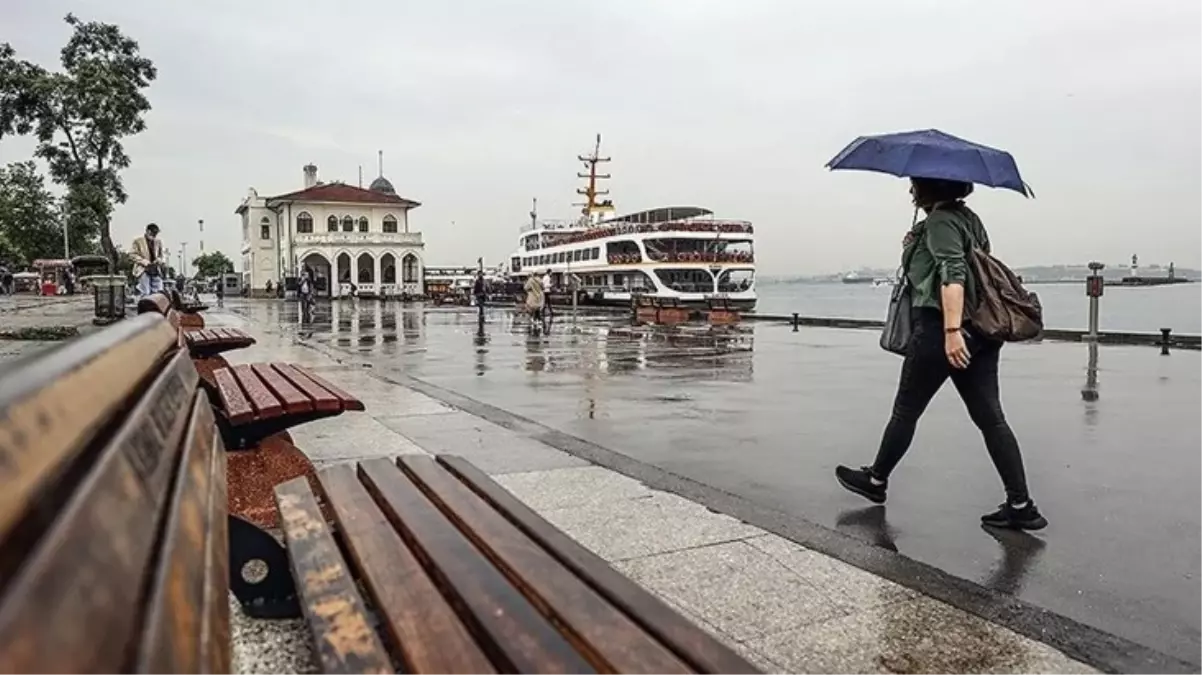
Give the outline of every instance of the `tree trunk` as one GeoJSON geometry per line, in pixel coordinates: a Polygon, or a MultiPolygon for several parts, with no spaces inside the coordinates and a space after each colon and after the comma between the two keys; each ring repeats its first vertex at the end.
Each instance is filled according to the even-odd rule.
{"type": "Polygon", "coordinates": [[[111,265],[110,269],[115,273],[117,269],[118,262],[118,255],[112,240],[110,232],[110,221],[106,218],[101,224],[101,232],[100,240],[102,252],[109,260],[111,265]]]}

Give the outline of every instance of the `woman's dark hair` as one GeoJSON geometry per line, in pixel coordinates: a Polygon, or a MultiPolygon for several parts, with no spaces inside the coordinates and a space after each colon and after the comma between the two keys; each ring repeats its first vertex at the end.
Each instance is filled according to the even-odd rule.
{"type": "Polygon", "coordinates": [[[974,187],[972,183],[942,179],[913,177],[911,181],[913,198],[916,205],[922,207],[929,207],[941,202],[962,200],[972,193],[974,187]]]}

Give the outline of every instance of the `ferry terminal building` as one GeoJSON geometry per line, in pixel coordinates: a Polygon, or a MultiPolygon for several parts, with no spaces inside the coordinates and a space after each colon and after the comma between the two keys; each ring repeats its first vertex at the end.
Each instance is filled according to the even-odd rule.
{"type": "Polygon", "coordinates": [[[423,244],[421,232],[410,229],[409,212],[421,203],[400,197],[382,174],[365,189],[341,183],[321,183],[317,177],[317,166],[310,164],[303,168],[303,189],[272,197],[263,197],[252,187],[235,212],[241,219],[242,232],[241,263],[242,282],[252,295],[265,295],[268,280],[275,286],[287,278],[295,278],[306,264],[315,271],[317,294],[322,297],[350,296],[353,288],[359,296],[389,297],[422,295],[424,284],[423,244]]]}

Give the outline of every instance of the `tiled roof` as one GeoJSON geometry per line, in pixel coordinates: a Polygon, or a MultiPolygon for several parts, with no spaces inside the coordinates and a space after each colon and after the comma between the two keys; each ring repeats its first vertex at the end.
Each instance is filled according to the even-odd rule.
{"type": "Polygon", "coordinates": [[[304,201],[327,202],[385,204],[394,204],[412,208],[420,206],[419,202],[406,199],[399,196],[338,183],[316,185],[306,189],[269,198],[269,201],[304,201]]]}

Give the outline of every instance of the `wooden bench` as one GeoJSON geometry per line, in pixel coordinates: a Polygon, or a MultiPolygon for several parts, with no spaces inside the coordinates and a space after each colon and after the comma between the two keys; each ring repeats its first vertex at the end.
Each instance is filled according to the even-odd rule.
{"type": "Polygon", "coordinates": [[[175,300],[166,293],[156,293],[140,299],[137,306],[137,314],[156,313],[166,316],[172,324],[178,326],[186,341],[185,343],[194,358],[208,358],[229,350],[247,347],[255,343],[254,337],[239,329],[229,328],[205,329],[202,319],[198,325],[193,322],[189,324],[188,315],[183,309],[175,306],[175,300]]]}
{"type": "Polygon", "coordinates": [[[329,528],[307,481],[297,479],[277,486],[276,491],[292,572],[320,665],[325,672],[394,672],[394,662],[406,672],[462,673],[695,672],[758,673],[751,664],[548,523],[470,463],[458,457],[405,456],[395,462],[382,459],[330,466],[317,473],[337,530],[329,528]]]}
{"type": "Polygon", "coordinates": [[[230,672],[230,590],[254,616],[292,615],[299,611],[284,549],[271,535],[227,513],[226,457],[208,401],[199,393],[197,372],[187,355],[175,348],[176,331],[161,317],[146,314],[0,368],[0,564],[0,672],[230,672]],[[243,569],[257,559],[268,565],[264,579],[245,579],[243,569]]]}
{"type": "Polygon", "coordinates": [[[218,411],[217,423],[230,449],[241,449],[255,446],[265,438],[299,424],[349,411],[362,411],[366,408],[361,401],[302,366],[283,363],[255,363],[223,367],[212,371],[211,397],[218,411]]]}

